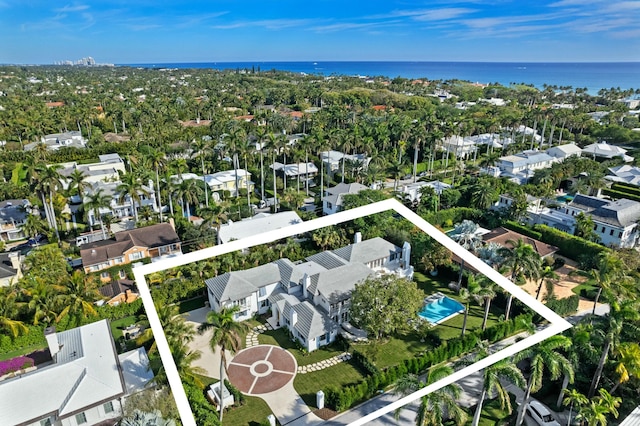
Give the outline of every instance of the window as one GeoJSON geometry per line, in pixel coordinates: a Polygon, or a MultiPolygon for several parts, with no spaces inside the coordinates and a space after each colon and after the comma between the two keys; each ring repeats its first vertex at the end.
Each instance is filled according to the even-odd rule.
{"type": "Polygon", "coordinates": [[[52,423],[51,418],[47,418],[40,421],[40,425],[43,426],[52,426],[52,423]]]}
{"type": "Polygon", "coordinates": [[[84,412],[81,412],[75,416],[76,422],[78,424],[82,424],[87,422],[86,416],[84,412]]]}
{"type": "Polygon", "coordinates": [[[329,202],[327,202],[327,207],[328,209],[332,209],[332,204],[329,202]]]}
{"type": "Polygon", "coordinates": [[[101,274],[101,278],[102,278],[106,279],[110,277],[110,276],[109,272],[102,272],[101,274]]]}
{"type": "Polygon", "coordinates": [[[623,232],[621,231],[619,231],[618,238],[622,238],[623,234],[623,232]]]}
{"type": "Polygon", "coordinates": [[[113,403],[111,401],[109,402],[108,402],[103,405],[105,413],[110,413],[114,411],[113,403]]]}
{"type": "Polygon", "coordinates": [[[265,287],[261,287],[260,289],[259,287],[259,296],[262,297],[266,296],[267,292],[266,294],[266,289],[265,287]]]}
{"type": "Polygon", "coordinates": [[[126,271],[124,270],[120,270],[119,273],[120,278],[122,279],[126,278],[126,271]]]}
{"type": "Polygon", "coordinates": [[[124,257],[122,256],[115,258],[114,261],[115,264],[119,264],[124,262],[124,257]]]}
{"type": "Polygon", "coordinates": [[[614,232],[614,231],[612,228],[610,231],[610,236],[613,236],[614,232]]]}
{"type": "Polygon", "coordinates": [[[135,252],[130,254],[129,257],[131,261],[135,260],[140,259],[143,257],[143,252],[135,252]]]}

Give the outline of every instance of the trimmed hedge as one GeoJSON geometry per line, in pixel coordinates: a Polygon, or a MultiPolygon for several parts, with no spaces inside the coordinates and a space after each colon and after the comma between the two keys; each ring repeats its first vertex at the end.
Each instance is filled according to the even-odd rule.
{"type": "Polygon", "coordinates": [[[477,221],[481,217],[483,212],[482,210],[464,207],[456,207],[447,209],[436,212],[427,213],[422,215],[422,218],[435,226],[444,227],[450,227],[457,223],[467,220],[477,221]]]}
{"type": "Polygon", "coordinates": [[[567,233],[548,226],[539,224],[534,226],[534,230],[540,232],[541,236],[540,240],[548,244],[558,246],[560,254],[572,259],[576,260],[583,256],[587,256],[594,259],[602,253],[610,251],[607,247],[591,242],[580,237],[574,236],[567,233]]]}
{"type": "Polygon", "coordinates": [[[631,184],[618,182],[611,185],[611,189],[616,190],[622,192],[633,194],[640,196],[640,187],[631,184]]]}
{"type": "Polygon", "coordinates": [[[503,227],[537,240],[541,240],[542,236],[542,233],[536,231],[525,225],[522,225],[514,221],[506,221],[503,225],[503,227]]]}
{"type": "MultiPolygon", "coordinates": [[[[525,329],[525,324],[530,324],[532,320],[532,314],[525,314],[497,324],[482,331],[468,333],[464,336],[450,339],[431,351],[425,352],[413,358],[410,358],[399,364],[379,371],[369,359],[366,364],[373,366],[370,370],[379,372],[370,375],[356,384],[337,389],[333,388],[324,389],[327,406],[337,411],[342,411],[372,397],[382,389],[395,383],[397,379],[407,374],[421,374],[428,370],[431,366],[460,357],[474,350],[481,340],[487,340],[491,343],[501,340],[525,329]]],[[[366,355],[354,350],[353,358],[358,364],[363,365],[366,355]]]]}
{"type": "Polygon", "coordinates": [[[622,198],[640,202],[640,194],[630,193],[631,192],[622,191],[611,189],[603,189],[602,191],[603,195],[609,196],[610,197],[614,199],[620,199],[622,198]]]}
{"type": "Polygon", "coordinates": [[[573,295],[568,298],[558,299],[554,298],[547,301],[545,304],[548,307],[559,315],[563,317],[574,314],[578,309],[579,302],[580,298],[578,295],[573,295]]]}

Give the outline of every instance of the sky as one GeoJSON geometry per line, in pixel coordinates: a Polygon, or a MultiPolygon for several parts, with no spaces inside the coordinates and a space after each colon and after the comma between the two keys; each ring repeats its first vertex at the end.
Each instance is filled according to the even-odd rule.
{"type": "Polygon", "coordinates": [[[640,1],[584,0],[520,0],[468,1],[458,0],[410,1],[348,0],[340,1],[316,0],[307,2],[287,0],[192,0],[188,1],[158,0],[63,1],[53,0],[0,0],[0,63],[45,64],[91,56],[99,63],[224,62],[241,61],[432,61],[525,62],[583,62],[640,61],[640,1]]]}

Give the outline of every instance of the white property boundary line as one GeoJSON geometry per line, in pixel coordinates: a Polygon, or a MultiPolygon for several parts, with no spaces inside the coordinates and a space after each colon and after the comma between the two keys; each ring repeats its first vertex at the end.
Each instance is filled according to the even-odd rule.
{"type": "Polygon", "coordinates": [[[462,259],[468,264],[486,276],[549,321],[550,325],[544,329],[440,380],[376,411],[350,424],[356,426],[363,424],[398,408],[418,398],[481,370],[494,363],[508,357],[571,327],[571,324],[528,294],[481,260],[476,257],[395,199],[390,199],[279,229],[255,235],[150,264],[143,265],[133,268],[133,272],[173,395],[176,401],[183,425],[192,426],[196,424],[164,332],[159,320],[145,275],[157,272],[277,240],[370,215],[391,210],[398,213],[462,259]]]}

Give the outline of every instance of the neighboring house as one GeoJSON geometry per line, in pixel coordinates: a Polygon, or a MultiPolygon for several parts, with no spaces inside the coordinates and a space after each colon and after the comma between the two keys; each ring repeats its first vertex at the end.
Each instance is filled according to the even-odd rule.
{"type": "Polygon", "coordinates": [[[326,172],[332,177],[337,172],[341,172],[342,168],[342,163],[343,157],[348,162],[352,162],[355,164],[360,164],[360,167],[365,168],[367,167],[371,159],[364,154],[352,154],[354,155],[347,154],[337,151],[330,150],[321,152],[321,159],[326,172]]]}
{"type": "MultiPolygon", "coordinates": [[[[205,175],[204,179],[213,192],[220,191],[229,191],[233,197],[237,195],[236,182],[236,171],[231,170],[205,175]]],[[[252,192],[254,188],[254,182],[251,181],[251,174],[243,169],[237,169],[238,189],[246,189],[250,192],[252,192]]]]}
{"type": "Polygon", "coordinates": [[[134,281],[126,279],[118,279],[120,280],[115,280],[108,284],[100,287],[98,289],[102,296],[107,299],[104,303],[112,306],[116,306],[122,303],[131,303],[138,299],[139,295],[137,292],[137,288],[134,281]]]}
{"type": "Polygon", "coordinates": [[[22,277],[21,261],[19,252],[12,252],[8,253],[0,253],[0,287],[8,286],[10,285],[22,277]]]}
{"type": "MultiPolygon", "coordinates": [[[[491,211],[492,210],[503,212],[508,212],[512,205],[515,200],[510,194],[499,194],[499,200],[490,207],[491,211]]],[[[542,199],[526,194],[527,208],[527,212],[538,212],[542,207],[542,199]]]]}
{"type": "Polygon", "coordinates": [[[442,148],[449,153],[453,153],[457,159],[458,158],[465,159],[472,155],[476,150],[476,142],[463,137],[455,135],[450,137],[444,138],[439,142],[442,148]]]}
{"type": "Polygon", "coordinates": [[[557,252],[560,248],[523,235],[502,227],[494,229],[488,233],[483,235],[483,241],[486,243],[496,243],[504,247],[513,248],[511,241],[516,242],[520,240],[527,244],[531,245],[537,254],[542,258],[549,256],[557,252]]]}
{"type": "Polygon", "coordinates": [[[84,174],[84,182],[92,184],[99,182],[113,182],[121,180],[119,172],[126,173],[125,164],[121,157],[117,153],[111,154],[99,155],[100,162],[88,164],[79,164],[76,162],[71,162],[59,164],[63,168],[58,172],[64,177],[61,179],[64,189],[68,189],[70,181],[67,179],[76,169],[84,174]]]}
{"type": "Polygon", "coordinates": [[[227,224],[221,225],[218,231],[218,244],[226,243],[232,240],[237,240],[258,234],[264,232],[283,228],[290,225],[302,223],[302,219],[292,210],[273,214],[265,213],[260,213],[250,218],[243,219],[242,221],[236,222],[229,220],[227,224]]]}
{"type": "Polygon", "coordinates": [[[269,167],[275,170],[278,175],[284,178],[285,177],[289,180],[296,180],[299,178],[301,182],[313,179],[318,174],[318,168],[312,162],[306,163],[302,162],[300,163],[284,164],[276,162],[269,167]]]}
{"type": "Polygon", "coordinates": [[[70,131],[66,132],[46,135],[38,142],[35,142],[24,145],[24,150],[29,151],[35,149],[37,145],[41,143],[45,144],[47,150],[56,150],[63,147],[85,148],[87,141],[82,136],[81,131],[70,131]]]}
{"type": "Polygon", "coordinates": [[[615,167],[611,167],[608,169],[611,173],[611,175],[605,176],[605,179],[616,182],[620,182],[640,186],[640,168],[635,166],[627,165],[622,165],[615,167]]]}
{"type": "Polygon", "coordinates": [[[569,203],[562,206],[563,213],[573,217],[577,216],[580,212],[588,216],[593,220],[595,234],[600,238],[600,242],[604,245],[625,248],[635,247],[637,241],[639,236],[638,221],[640,218],[640,203],[638,202],[626,199],[621,199],[613,201],[580,194],[576,194],[573,200],[569,203]]]}
{"type": "Polygon", "coordinates": [[[377,274],[392,273],[412,279],[413,269],[409,262],[411,249],[408,242],[401,248],[381,238],[377,238],[361,241],[358,232],[354,243],[336,250],[321,252],[295,263],[286,258],[264,265],[241,271],[229,272],[206,280],[210,305],[213,310],[219,310],[224,307],[240,306],[240,311],[234,318],[239,321],[251,318],[255,314],[272,313],[269,322],[275,327],[287,327],[294,337],[310,352],[333,341],[336,337],[342,323],[348,322],[351,293],[357,283],[377,274]]]}
{"type": "Polygon", "coordinates": [[[113,425],[121,417],[124,401],[128,396],[144,389],[154,379],[145,349],[141,348],[120,355],[116,353],[115,343],[111,334],[108,320],[103,320],[58,333],[51,327],[44,330],[52,360],[46,365],[42,364],[34,371],[0,382],[0,425],[58,426],[113,425]]]}
{"type": "Polygon", "coordinates": [[[425,187],[431,187],[437,195],[441,195],[442,191],[451,188],[451,185],[438,181],[433,181],[429,182],[417,182],[409,184],[403,186],[401,192],[406,200],[413,202],[419,202],[421,197],[421,189],[425,187]]]}
{"type": "Polygon", "coordinates": [[[582,153],[582,149],[573,143],[562,145],[552,147],[546,150],[546,153],[550,156],[555,158],[561,162],[568,158],[573,156],[580,157],[582,153]]]}
{"type": "Polygon", "coordinates": [[[500,171],[500,176],[504,176],[510,178],[518,183],[525,183],[532,176],[534,171],[540,169],[548,168],[557,160],[546,153],[534,150],[526,150],[517,154],[500,157],[498,161],[497,166],[500,171]]]}
{"type": "MultiPolygon", "coordinates": [[[[139,212],[141,207],[149,207],[153,212],[158,213],[159,209],[156,200],[156,196],[151,180],[149,186],[143,185],[138,193],[140,200],[134,202],[127,193],[120,201],[120,193],[117,189],[121,182],[98,183],[94,183],[89,186],[85,193],[83,203],[88,203],[90,194],[102,188],[102,194],[108,196],[111,200],[108,207],[101,207],[98,212],[100,216],[109,215],[121,219],[135,216],[134,207],[139,212]]],[[[93,226],[100,224],[100,218],[95,216],[93,209],[87,209],[86,215],[89,225],[93,226]]],[[[79,204],[70,206],[72,213],[77,214],[83,205],[79,204]]]]}
{"type": "MultiPolygon", "coordinates": [[[[168,223],[162,223],[145,227],[115,233],[113,239],[87,244],[80,250],[83,268],[86,273],[98,272],[112,267],[127,264],[147,258],[155,259],[182,254],[181,249],[181,243],[172,224],[168,223]]],[[[102,272],[101,280],[110,281],[112,277],[108,272],[102,272]]]]}
{"type": "Polygon", "coordinates": [[[627,150],[617,146],[611,145],[605,142],[600,142],[589,145],[582,149],[583,155],[588,156],[595,158],[605,159],[622,158],[626,162],[631,162],[635,159],[633,157],[626,155],[627,150]]]}
{"type": "Polygon", "coordinates": [[[27,237],[22,230],[22,227],[26,221],[28,215],[27,208],[31,206],[31,205],[27,199],[22,200],[12,199],[10,200],[0,201],[0,241],[11,241],[23,239],[27,237]]]}
{"type": "Polygon", "coordinates": [[[341,183],[331,188],[326,188],[325,195],[322,200],[323,202],[323,212],[325,215],[334,214],[342,209],[342,199],[345,194],[356,194],[368,187],[358,183],[345,184],[347,183],[341,183]]]}

